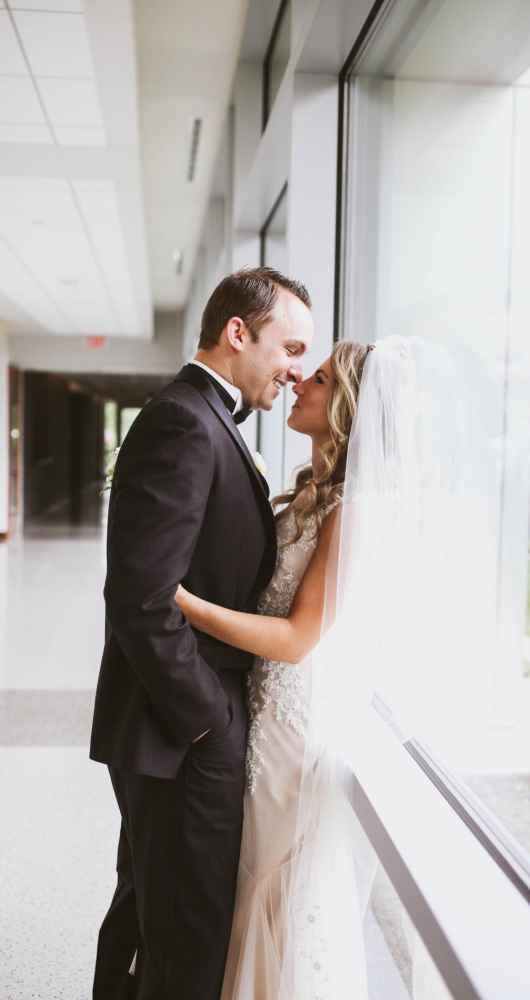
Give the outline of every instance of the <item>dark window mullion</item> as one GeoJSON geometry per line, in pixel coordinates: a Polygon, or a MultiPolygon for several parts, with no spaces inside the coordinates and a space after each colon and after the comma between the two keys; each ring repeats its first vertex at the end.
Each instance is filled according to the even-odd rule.
{"type": "Polygon", "coordinates": [[[277,40],[290,0],[281,0],[280,4],[264,59],[263,68],[262,122],[262,131],[264,131],[269,117],[271,108],[270,95],[271,69],[271,65],[275,47],[277,40]]]}

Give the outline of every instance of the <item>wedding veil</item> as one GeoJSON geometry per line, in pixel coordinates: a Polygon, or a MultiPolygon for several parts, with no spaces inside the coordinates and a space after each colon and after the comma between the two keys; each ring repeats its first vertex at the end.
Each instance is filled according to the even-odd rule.
{"type": "Polygon", "coordinates": [[[348,451],[343,499],[327,573],[326,602],[321,642],[303,665],[311,674],[310,728],[298,802],[297,844],[280,1000],[301,1000],[313,995],[332,1000],[367,997],[363,925],[377,860],[356,817],[353,790],[356,765],[366,751],[365,734],[376,706],[384,703],[401,730],[448,750],[469,737],[475,715],[483,719],[491,696],[495,646],[496,500],[498,490],[496,464],[484,422],[481,376],[472,357],[456,356],[428,340],[392,336],[378,341],[366,358],[348,451]],[[318,900],[317,919],[311,907],[318,900]]]}

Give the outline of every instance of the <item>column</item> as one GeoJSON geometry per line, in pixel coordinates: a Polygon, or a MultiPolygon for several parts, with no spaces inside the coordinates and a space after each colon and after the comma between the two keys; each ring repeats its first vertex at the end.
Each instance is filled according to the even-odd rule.
{"type": "MultiPolygon", "coordinates": [[[[336,77],[323,74],[297,73],[294,80],[287,227],[288,253],[288,274],[306,284],[312,299],[315,328],[315,339],[311,350],[304,360],[304,375],[310,374],[332,351],[333,335],[336,186],[336,163],[338,104],[336,77]]],[[[284,465],[287,482],[291,480],[293,469],[309,461],[311,450],[310,439],[287,428],[285,438],[284,465]]],[[[290,398],[286,405],[287,416],[290,410],[290,398]]]]}

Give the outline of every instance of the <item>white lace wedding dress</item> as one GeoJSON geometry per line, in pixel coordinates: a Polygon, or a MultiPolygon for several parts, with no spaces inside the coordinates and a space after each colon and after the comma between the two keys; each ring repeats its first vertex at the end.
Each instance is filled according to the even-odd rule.
{"type": "MultiPolygon", "coordinates": [[[[312,869],[309,890],[300,895],[296,866],[297,847],[301,837],[298,807],[310,705],[309,677],[306,663],[296,665],[257,659],[249,678],[249,710],[250,722],[247,759],[247,781],[242,842],[234,918],[221,1000],[358,1000],[365,995],[364,965],[351,943],[360,937],[359,920],[356,928],[348,925],[356,918],[355,876],[349,865],[352,855],[347,814],[352,812],[342,788],[318,818],[322,839],[312,869]],[[287,935],[287,925],[292,916],[293,908],[297,906],[303,934],[287,935]],[[326,814],[331,820],[331,839],[325,834],[326,814]],[[341,841],[347,862],[339,861],[341,841]],[[326,852],[332,848],[338,868],[326,852]],[[287,957],[291,966],[288,978],[285,974],[287,957]]],[[[292,541],[296,533],[294,511],[289,507],[277,518],[278,556],[276,570],[258,605],[261,614],[286,618],[317,541],[314,516],[307,522],[299,541],[292,541]]]]}

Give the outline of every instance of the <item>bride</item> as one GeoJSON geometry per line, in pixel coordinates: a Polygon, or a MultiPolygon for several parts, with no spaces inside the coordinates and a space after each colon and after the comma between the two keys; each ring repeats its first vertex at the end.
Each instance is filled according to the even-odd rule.
{"type": "Polygon", "coordinates": [[[221,1000],[342,1000],[366,996],[366,978],[361,929],[361,907],[352,854],[354,816],[341,780],[323,780],[324,758],[311,736],[312,670],[309,655],[321,637],[324,618],[333,618],[336,548],[350,434],[355,423],[363,371],[372,347],[346,341],[336,344],[332,354],[308,379],[292,387],[296,397],[287,426],[312,438],[312,463],[299,473],[293,490],[275,499],[279,557],[275,572],[259,603],[257,616],[210,604],[179,587],[175,599],[194,628],[256,655],[248,686],[250,723],[246,767],[247,776],[242,841],[234,917],[221,1000]]]}
{"type": "Polygon", "coordinates": [[[390,336],[368,346],[342,341],[310,378],[292,388],[296,397],[287,425],[312,439],[312,463],[298,474],[294,490],[277,498],[278,561],[255,615],[213,605],[179,588],[175,598],[195,628],[256,655],[249,679],[249,730],[244,820],[235,910],[221,1000],[368,1000],[363,921],[377,863],[352,809],[353,772],[366,747],[362,735],[374,694],[383,691],[396,715],[429,743],[446,719],[451,718],[451,737],[467,736],[481,681],[470,669],[475,659],[483,669],[494,646],[488,632],[495,578],[495,559],[487,557],[495,532],[497,467],[483,410],[488,399],[476,359],[458,358],[430,340],[390,336]],[[440,629],[439,611],[452,627],[440,629]]]}

